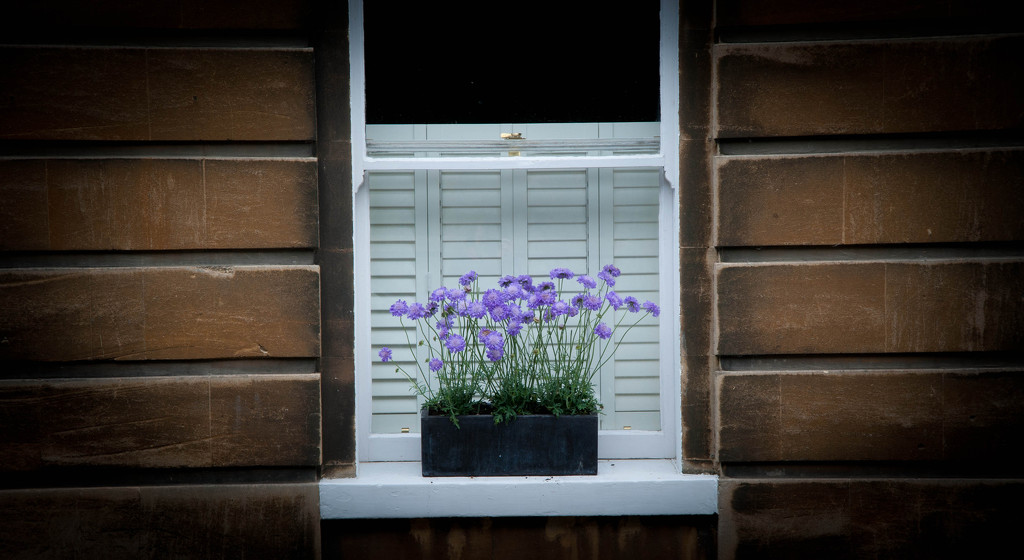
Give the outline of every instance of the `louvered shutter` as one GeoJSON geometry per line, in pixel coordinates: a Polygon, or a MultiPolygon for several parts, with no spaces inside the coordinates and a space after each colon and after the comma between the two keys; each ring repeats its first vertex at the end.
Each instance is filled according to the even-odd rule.
{"type": "MultiPolygon", "coordinates": [[[[430,291],[439,286],[455,287],[461,275],[473,269],[480,275],[480,288],[494,287],[501,275],[527,273],[542,281],[553,267],[561,267],[595,276],[604,264],[615,263],[623,272],[614,289],[623,296],[632,295],[640,301],[659,301],[659,209],[660,169],[603,169],[543,169],[375,172],[369,174],[371,234],[371,329],[373,392],[372,433],[397,433],[404,428],[418,432],[418,402],[406,378],[391,365],[383,364],[375,357],[381,346],[391,346],[407,372],[419,372],[406,346],[406,332],[414,342],[418,333],[402,330],[387,309],[397,299],[424,302],[430,291]]],[[[630,331],[613,360],[595,377],[599,398],[605,407],[601,420],[602,429],[660,430],[659,326],[656,320],[648,317],[630,331]]],[[[622,309],[608,323],[622,319],[622,331],[636,316],[622,309]]],[[[564,291],[573,291],[579,286],[570,280],[564,291]]],[[[422,365],[425,354],[416,356],[422,365]]],[[[621,329],[612,338],[618,340],[621,329]]]]}

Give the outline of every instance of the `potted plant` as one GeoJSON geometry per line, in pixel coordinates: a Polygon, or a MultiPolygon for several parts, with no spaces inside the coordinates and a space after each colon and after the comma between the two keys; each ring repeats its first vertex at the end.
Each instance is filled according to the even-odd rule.
{"type": "MultiPolygon", "coordinates": [[[[550,278],[537,283],[528,275],[502,277],[494,287],[480,291],[478,274],[472,270],[461,277],[457,288],[440,287],[430,293],[427,303],[396,301],[389,310],[405,326],[412,321],[417,339],[407,338],[409,349],[425,348],[420,360],[415,360],[418,377],[397,366],[425,401],[421,413],[422,470],[424,476],[543,475],[597,474],[597,415],[602,408],[594,393],[593,376],[612,357],[628,331],[647,315],[659,316],[657,304],[621,296],[612,290],[621,270],[608,264],[594,278],[562,268],[550,270],[550,278]],[[614,325],[609,325],[611,310],[625,310],[614,325]]],[[[388,363],[394,358],[391,347],[380,349],[379,358],[388,363]]]]}

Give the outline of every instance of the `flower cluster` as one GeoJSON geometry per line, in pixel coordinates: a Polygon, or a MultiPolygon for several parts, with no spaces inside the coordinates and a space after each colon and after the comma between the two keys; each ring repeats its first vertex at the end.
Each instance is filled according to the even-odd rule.
{"type": "MultiPolygon", "coordinates": [[[[500,421],[525,413],[590,414],[600,409],[592,385],[593,376],[613,355],[626,333],[647,315],[658,317],[661,309],[651,301],[641,303],[632,296],[623,297],[611,289],[622,272],[613,265],[605,265],[595,278],[563,268],[551,269],[548,279],[537,282],[529,275],[503,276],[495,287],[480,291],[478,273],[471,271],[460,277],[458,289],[441,287],[432,291],[426,303],[397,300],[389,309],[394,317],[415,322],[419,340],[415,345],[409,340],[410,351],[424,345],[422,360],[432,374],[425,374],[418,359],[419,378],[398,367],[425,398],[427,408],[453,417],[488,410],[500,421]],[[614,325],[609,324],[614,310],[625,310],[614,325]],[[617,342],[612,338],[620,330],[617,342]]],[[[383,347],[378,354],[384,363],[393,360],[392,348],[383,347]]]]}

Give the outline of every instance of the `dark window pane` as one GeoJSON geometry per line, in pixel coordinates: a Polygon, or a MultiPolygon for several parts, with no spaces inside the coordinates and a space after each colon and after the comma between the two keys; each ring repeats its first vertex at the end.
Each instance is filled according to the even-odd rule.
{"type": "Polygon", "coordinates": [[[378,0],[369,0],[364,4],[367,124],[549,122],[619,122],[659,120],[659,1],[639,0],[615,8],[597,9],[596,3],[559,1],[502,3],[487,1],[395,4],[378,0]]]}

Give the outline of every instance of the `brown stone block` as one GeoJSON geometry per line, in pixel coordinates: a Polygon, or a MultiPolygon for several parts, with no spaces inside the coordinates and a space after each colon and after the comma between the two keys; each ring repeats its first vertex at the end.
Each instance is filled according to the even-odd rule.
{"type": "Polygon", "coordinates": [[[49,203],[50,250],[143,250],[198,247],[206,236],[203,197],[202,162],[194,160],[124,160],[46,160],[49,203]]]}
{"type": "Polygon", "coordinates": [[[1024,431],[1024,375],[1019,371],[1006,372],[947,373],[943,381],[943,434],[947,460],[978,461],[1013,461],[1019,456],[1020,436],[1024,431]]]}
{"type": "Polygon", "coordinates": [[[689,249],[684,247],[680,252],[680,268],[682,353],[686,355],[690,354],[709,355],[711,348],[711,340],[713,300],[712,284],[714,263],[717,256],[713,249],[699,248],[689,249]]]}
{"type": "Polygon", "coordinates": [[[604,559],[649,558],[680,558],[703,560],[714,558],[713,533],[714,516],[654,516],[648,517],[609,516],[605,517],[529,517],[333,520],[323,522],[323,557],[451,559],[464,558],[560,560],[582,558],[604,559]]]}
{"type": "Polygon", "coordinates": [[[315,266],[282,266],[278,267],[144,268],[6,270],[0,274],[0,341],[0,359],[59,361],[114,359],[192,359],[246,357],[310,357],[319,355],[319,275],[315,266]]]}
{"type": "Polygon", "coordinates": [[[1005,241],[1024,240],[1024,198],[1018,189],[1024,174],[1024,150],[993,150],[844,157],[846,228],[844,242],[853,244],[1005,241]]]}
{"type": "Polygon", "coordinates": [[[126,0],[107,0],[84,2],[77,0],[41,0],[20,7],[12,13],[0,28],[21,31],[28,29],[48,31],[61,28],[110,30],[117,29],[300,29],[310,24],[311,3],[307,0],[149,0],[145,3],[126,0]]]}
{"type": "Polygon", "coordinates": [[[111,359],[142,349],[145,345],[144,338],[143,286],[142,274],[139,270],[97,269],[44,269],[40,270],[5,270],[0,275],[0,358],[54,361],[111,359]]]}
{"type": "Polygon", "coordinates": [[[718,223],[717,246],[769,245],[835,245],[843,242],[844,213],[843,199],[844,187],[844,159],[837,157],[788,157],[738,158],[718,157],[717,164],[718,223]]]}
{"type": "Polygon", "coordinates": [[[231,557],[262,558],[316,558],[319,544],[319,496],[316,482],[289,484],[219,485],[197,486],[160,486],[143,488],[141,492],[141,511],[147,530],[142,537],[143,556],[224,558],[231,557]]]}
{"type": "Polygon", "coordinates": [[[121,359],[200,359],[224,357],[317,357],[320,348],[319,297],[319,274],[315,267],[289,266],[285,267],[207,267],[147,270],[145,318],[146,347],[138,353],[121,359]]]}
{"type": "Polygon", "coordinates": [[[704,461],[711,460],[713,456],[712,442],[712,420],[714,416],[711,401],[711,367],[709,357],[690,354],[683,357],[683,370],[681,384],[682,445],[683,459],[690,461],[704,461]]]}
{"type": "Polygon", "coordinates": [[[944,446],[942,430],[941,375],[921,374],[852,373],[847,374],[799,375],[781,375],[783,431],[780,435],[784,459],[818,461],[843,460],[932,460],[944,458],[944,446]]]}
{"type": "Polygon", "coordinates": [[[832,353],[1014,351],[1024,346],[1024,303],[1021,299],[1024,262],[973,262],[935,261],[914,263],[891,263],[871,262],[744,265],[723,265],[718,270],[719,355],[832,353]]]}
{"type": "Polygon", "coordinates": [[[205,204],[208,246],[218,248],[317,247],[318,215],[317,174],[316,161],[204,160],[204,167],[206,191],[205,204]]]}
{"type": "Polygon", "coordinates": [[[720,461],[765,461],[938,460],[944,458],[942,434],[942,374],[843,373],[827,374],[815,372],[804,374],[730,374],[725,376],[721,385],[720,412],[722,422],[720,461]]]}
{"type": "Polygon", "coordinates": [[[912,2],[894,2],[890,0],[862,0],[852,3],[825,3],[812,0],[776,0],[769,2],[761,0],[717,0],[716,5],[716,24],[721,27],[736,27],[851,22],[874,22],[894,20],[933,19],[949,15],[949,4],[948,0],[919,0],[912,2]]]}
{"type": "Polygon", "coordinates": [[[11,160],[0,164],[11,173],[0,178],[0,201],[6,202],[12,218],[1,226],[7,230],[2,243],[10,250],[158,250],[288,248],[317,246],[317,200],[316,169],[314,161],[260,160],[112,159],[52,159],[48,160],[11,160]]]}
{"type": "Polygon", "coordinates": [[[356,439],[355,422],[355,373],[354,360],[324,356],[321,360],[321,387],[323,414],[323,425],[330,428],[323,430],[323,464],[351,464],[355,462],[356,439]]]}
{"type": "Polygon", "coordinates": [[[755,45],[721,45],[716,48],[716,62],[718,70],[718,117],[717,132],[719,137],[793,136],[881,132],[884,128],[881,94],[884,81],[884,67],[880,64],[884,48],[874,44],[855,45],[843,44],[759,44],[755,45]]]}
{"type": "Polygon", "coordinates": [[[1,471],[28,471],[42,468],[96,466],[155,468],[264,466],[317,466],[320,458],[320,419],[319,374],[295,374],[291,375],[213,376],[36,380],[0,380],[0,417],[6,421],[0,429],[4,443],[0,444],[1,471]]]}
{"type": "Polygon", "coordinates": [[[49,229],[47,205],[46,168],[45,162],[38,160],[0,160],[0,250],[45,250],[49,248],[49,229]]]}
{"type": "Polygon", "coordinates": [[[0,91],[4,92],[4,100],[0,105],[0,139],[117,140],[149,140],[147,92],[146,51],[141,49],[111,48],[2,47],[0,51],[0,91]]]}
{"type": "Polygon", "coordinates": [[[1024,382],[1019,372],[955,372],[925,371],[917,372],[816,372],[773,374],[757,373],[724,375],[720,385],[720,460],[724,462],[919,461],[946,462],[1011,461],[1016,457],[1024,399],[1024,382]]]}
{"type": "Polygon", "coordinates": [[[309,0],[219,0],[212,2],[208,0],[165,0],[180,8],[181,19],[180,27],[202,29],[258,29],[291,30],[305,29],[317,23],[314,8],[315,1],[309,0]]]}
{"type": "Polygon", "coordinates": [[[884,116],[885,132],[911,132],[1015,129],[1024,125],[1024,75],[1017,71],[1024,48],[1024,35],[971,38],[916,42],[905,45],[894,45],[886,49],[884,61],[885,69],[884,116]]]}
{"type": "Polygon", "coordinates": [[[898,153],[878,155],[857,155],[718,158],[718,244],[725,246],[978,242],[1012,241],[1024,239],[1024,200],[1017,187],[1024,176],[1024,152],[1013,149],[975,151],[898,153]]]}
{"type": "Polygon", "coordinates": [[[783,136],[895,133],[1014,129],[1024,124],[1024,109],[1018,101],[1024,94],[1024,77],[1015,71],[1024,40],[1017,36],[981,38],[973,37],[882,43],[767,43],[752,45],[724,45],[717,48],[719,129],[720,137],[783,136]]]}
{"type": "Polygon", "coordinates": [[[724,480],[719,482],[719,559],[750,558],[856,558],[851,553],[850,523],[851,513],[849,505],[850,482],[808,483],[802,484],[786,481],[724,480]]]}
{"type": "Polygon", "coordinates": [[[268,375],[224,376],[211,378],[209,390],[210,408],[210,437],[213,442],[211,462],[213,466],[226,466],[242,464],[273,466],[320,465],[320,374],[268,375]]]}
{"type": "Polygon", "coordinates": [[[209,465],[211,444],[209,437],[209,387],[205,378],[106,379],[35,381],[0,381],[0,404],[7,419],[3,431],[14,438],[15,446],[0,445],[0,454],[4,459],[2,469],[19,471],[64,466],[196,467],[209,465]]]}
{"type": "Polygon", "coordinates": [[[140,558],[140,533],[144,528],[140,506],[140,489],[135,487],[109,488],[80,488],[0,490],[0,549],[11,558],[37,558],[44,559],[75,558],[140,558]]]}
{"type": "Polygon", "coordinates": [[[0,490],[0,550],[12,558],[142,558],[168,557],[193,558],[313,558],[318,556],[319,526],[319,507],[317,485],[313,483],[293,484],[205,485],[0,490]]]}
{"type": "Polygon", "coordinates": [[[1024,347],[1024,277],[1024,262],[944,262],[923,264],[886,264],[886,352],[1016,351],[1024,347]]]}
{"type": "Polygon", "coordinates": [[[781,383],[779,374],[739,375],[719,375],[717,388],[719,413],[718,461],[725,462],[757,460],[764,457],[770,460],[781,460],[783,443],[781,438],[783,420],[781,383]]]}
{"type": "Polygon", "coordinates": [[[744,266],[721,266],[718,270],[718,332],[717,355],[878,352],[885,347],[885,320],[886,316],[885,269],[881,263],[828,263],[824,264],[787,264],[744,266]]]}
{"type": "Polygon", "coordinates": [[[0,105],[0,139],[145,141],[204,140],[312,140],[315,136],[313,91],[314,87],[312,52],[307,49],[158,49],[103,47],[0,47],[0,91],[5,91],[5,102],[0,105]]]}
{"type": "Polygon", "coordinates": [[[822,480],[806,479],[775,480],[763,479],[727,479],[720,482],[719,557],[723,559],[746,558],[926,558],[999,557],[1014,544],[1014,528],[1019,524],[1018,503],[1024,495],[1024,485],[1015,480],[943,479],[881,479],[822,480]]]}
{"type": "Polygon", "coordinates": [[[706,247],[711,244],[713,207],[711,156],[715,148],[711,140],[681,140],[681,155],[680,184],[678,189],[680,213],[680,246],[689,248],[706,247]]]}
{"type": "Polygon", "coordinates": [[[237,49],[156,49],[147,51],[147,58],[151,138],[162,140],[310,140],[315,138],[313,59],[311,50],[237,49]]]}

